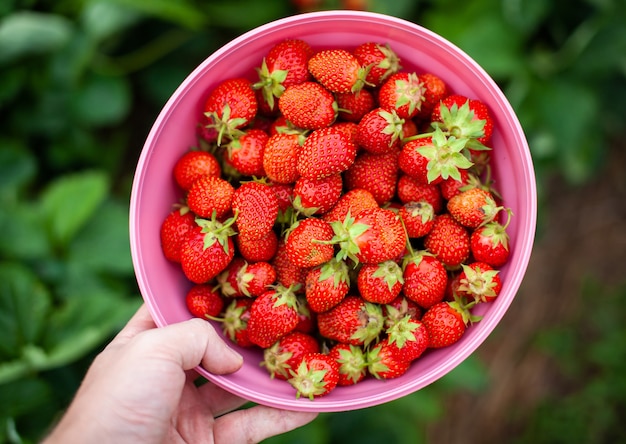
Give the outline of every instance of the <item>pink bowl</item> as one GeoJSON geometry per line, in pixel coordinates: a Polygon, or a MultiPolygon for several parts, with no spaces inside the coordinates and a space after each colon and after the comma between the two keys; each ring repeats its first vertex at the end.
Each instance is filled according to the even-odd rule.
{"type": "Polygon", "coordinates": [[[509,263],[500,270],[504,288],[494,302],[480,306],[476,313],[484,316],[482,321],[471,326],[459,342],[447,348],[429,351],[416,361],[405,376],[385,381],[370,379],[351,387],[339,387],[327,396],[314,400],[296,399],[294,389],[284,381],[272,380],[259,364],[262,356],[258,350],[239,349],[245,358],[244,368],[229,376],[215,376],[198,367],[199,373],[222,388],[257,403],[293,410],[312,411],[344,411],[368,407],[396,399],[416,391],[444,376],[476,350],[498,324],[514,298],[523,278],[530,256],[534,238],[536,218],[536,192],[533,165],[523,131],[508,101],[490,76],[466,54],[443,38],[413,23],[380,14],[349,11],[329,11],[303,14],[278,20],[249,31],[212,54],[185,79],[164,107],[148,136],[137,166],[130,203],[130,236],[132,257],[140,291],[157,325],[163,326],[191,318],[184,302],[184,296],[190,285],[177,265],[167,261],[162,254],[159,237],[160,225],[174,203],[181,197],[172,178],[172,168],[178,157],[191,146],[196,145],[195,128],[207,93],[222,79],[239,76],[255,77],[254,67],[259,66],[263,55],[276,43],[287,38],[301,38],[315,47],[353,47],[367,41],[388,42],[401,58],[404,70],[429,71],[441,77],[454,92],[485,101],[495,119],[495,129],[492,141],[493,151],[494,179],[507,207],[512,209],[514,216],[508,230],[512,240],[509,263]]]}

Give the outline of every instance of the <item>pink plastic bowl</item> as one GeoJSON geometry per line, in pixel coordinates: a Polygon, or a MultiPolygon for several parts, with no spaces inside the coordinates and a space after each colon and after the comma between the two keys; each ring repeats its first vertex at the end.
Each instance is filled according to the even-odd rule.
{"type": "Polygon", "coordinates": [[[514,216],[508,230],[512,240],[509,263],[500,270],[504,288],[494,302],[480,306],[476,313],[484,316],[480,322],[472,325],[458,343],[448,348],[429,351],[416,361],[405,376],[385,381],[370,379],[351,387],[339,387],[325,397],[314,400],[296,399],[294,389],[286,382],[272,379],[259,365],[262,355],[258,350],[241,349],[245,362],[243,368],[229,376],[215,376],[198,367],[198,372],[219,386],[253,402],[293,410],[322,411],[344,411],[368,407],[390,401],[414,392],[444,376],[475,351],[495,328],[512,302],[521,283],[531,254],[536,222],[536,191],[532,161],[523,131],[508,101],[489,75],[466,54],[441,37],[417,25],[404,20],[374,13],[346,11],[333,11],[303,14],[278,20],[249,31],[212,54],[186,78],[167,103],[157,119],[147,139],[139,160],[133,184],[130,209],[130,235],[132,256],[140,291],[156,323],[160,327],[191,318],[183,298],[190,285],[177,264],[170,263],[163,256],[160,245],[159,232],[162,221],[181,196],[172,178],[172,168],[178,157],[196,143],[195,130],[207,92],[221,80],[229,77],[246,76],[253,79],[264,54],[276,43],[287,38],[301,38],[317,48],[330,47],[352,48],[367,41],[389,43],[401,58],[404,70],[429,71],[441,77],[456,93],[485,101],[495,119],[492,157],[496,186],[503,196],[505,205],[513,210],[514,216]]]}

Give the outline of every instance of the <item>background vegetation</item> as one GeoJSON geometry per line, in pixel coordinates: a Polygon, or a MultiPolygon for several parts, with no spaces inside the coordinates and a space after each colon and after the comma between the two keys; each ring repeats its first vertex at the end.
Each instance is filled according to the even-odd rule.
{"type": "MultiPolygon", "coordinates": [[[[618,169],[617,186],[608,186],[609,192],[626,193],[622,171],[613,160],[623,160],[626,106],[626,3],[620,0],[477,0],[472,2],[412,0],[381,1],[195,0],[6,0],[0,4],[0,339],[0,442],[21,443],[36,442],[69,402],[94,354],[122,326],[141,301],[134,279],[128,243],[128,206],[132,177],[143,141],[165,101],[187,74],[216,49],[247,30],[271,20],[306,10],[337,8],[365,9],[405,18],[443,35],[474,57],[502,87],[525,128],[536,167],[541,203],[538,247],[550,252],[550,240],[545,237],[555,207],[564,194],[575,195],[607,177],[608,168],[618,169]]],[[[575,309],[565,311],[557,323],[545,323],[537,330],[523,332],[524,345],[551,359],[551,380],[560,382],[533,402],[530,412],[503,411],[497,420],[521,442],[626,442],[620,420],[626,411],[625,367],[626,329],[624,270],[613,262],[611,279],[587,274],[573,277],[575,285],[568,295],[575,309]]],[[[326,414],[307,427],[268,441],[275,443],[443,442],[439,425],[446,422],[459,395],[477,399],[495,383],[489,376],[490,357],[479,352],[442,380],[413,395],[376,408],[340,414],[326,414]]],[[[527,280],[558,279],[569,269],[561,264],[549,278],[530,269],[527,280]]],[[[616,236],[610,248],[626,247],[623,235],[605,230],[595,236],[616,236]]],[[[578,201],[573,201],[569,222],[590,216],[573,211],[578,201]]],[[[612,229],[623,220],[623,212],[612,213],[612,229]]],[[[575,243],[565,256],[555,258],[560,262],[576,255],[575,243]]],[[[476,416],[471,426],[485,427],[476,416]]]]}

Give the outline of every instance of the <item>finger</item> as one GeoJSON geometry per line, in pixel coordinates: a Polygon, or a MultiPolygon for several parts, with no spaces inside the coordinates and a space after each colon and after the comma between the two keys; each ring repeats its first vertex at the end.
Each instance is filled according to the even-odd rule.
{"type": "Polygon", "coordinates": [[[156,328],[156,325],[153,320],[146,305],[142,304],[128,322],[116,336],[111,343],[114,345],[122,345],[126,343],[140,332],[156,328]]]}
{"type": "Polygon", "coordinates": [[[202,399],[205,400],[209,408],[214,416],[220,416],[230,412],[246,404],[248,401],[236,395],[225,390],[209,381],[198,387],[198,390],[202,399]]]}
{"type": "Polygon", "coordinates": [[[239,410],[223,416],[217,419],[214,425],[214,432],[215,444],[221,444],[258,443],[270,437],[288,432],[309,423],[317,417],[317,412],[296,412],[258,405],[252,408],[239,410]]]}

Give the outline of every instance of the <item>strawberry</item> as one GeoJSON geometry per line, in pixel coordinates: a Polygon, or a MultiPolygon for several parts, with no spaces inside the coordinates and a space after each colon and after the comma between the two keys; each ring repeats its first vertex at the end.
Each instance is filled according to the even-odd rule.
{"type": "Polygon", "coordinates": [[[491,221],[473,231],[470,237],[470,249],[475,260],[483,262],[495,267],[499,267],[507,263],[510,252],[509,245],[509,236],[506,230],[510,221],[510,211],[508,211],[509,217],[505,225],[503,225],[497,221],[491,221]]]}
{"type": "Polygon", "coordinates": [[[224,300],[218,291],[213,288],[213,286],[205,284],[198,284],[191,287],[187,293],[185,299],[186,305],[192,315],[199,318],[207,319],[211,316],[218,316],[224,307],[224,300]]]}
{"type": "Polygon", "coordinates": [[[369,302],[381,304],[386,304],[394,300],[399,294],[402,289],[403,283],[402,269],[397,263],[391,260],[387,260],[379,264],[365,264],[359,269],[357,279],[357,286],[361,296],[364,299],[369,302]]]}
{"type": "Polygon", "coordinates": [[[195,150],[188,150],[175,163],[173,171],[174,178],[178,186],[183,190],[188,191],[196,180],[204,175],[219,177],[222,172],[221,167],[215,156],[207,151],[195,150]]]}
{"type": "Polygon", "coordinates": [[[310,309],[306,300],[306,296],[301,293],[297,293],[298,304],[297,308],[299,316],[299,322],[295,330],[311,334],[317,332],[317,317],[315,312],[310,309]]]}
{"type": "Polygon", "coordinates": [[[444,203],[443,204],[440,188],[438,185],[428,184],[424,184],[412,177],[405,174],[401,174],[398,180],[397,187],[397,191],[398,199],[404,204],[423,201],[428,203],[433,207],[433,211],[436,215],[442,212],[444,203]]]}
{"type": "Polygon", "coordinates": [[[269,373],[271,378],[286,380],[290,378],[290,370],[297,369],[304,355],[311,353],[319,353],[320,349],[319,344],[316,338],[308,334],[298,331],[294,331],[281,338],[269,348],[264,349],[261,364],[269,373]]]}
{"type": "Polygon", "coordinates": [[[292,184],[298,179],[299,175],[297,168],[297,164],[298,154],[300,150],[299,136],[295,134],[290,134],[280,133],[270,136],[265,146],[263,161],[263,167],[268,178],[273,182],[281,184],[292,184]]]}
{"type": "Polygon", "coordinates": [[[428,179],[429,166],[429,159],[421,153],[421,147],[433,147],[432,137],[417,138],[419,139],[410,140],[403,145],[398,158],[398,165],[402,172],[413,178],[420,183],[427,184],[429,183],[435,185],[441,182],[443,179],[440,175],[431,180],[428,179]]]}
{"type": "Polygon", "coordinates": [[[367,345],[376,340],[380,335],[384,325],[384,318],[382,314],[382,309],[380,305],[367,302],[360,297],[355,295],[347,295],[341,302],[331,309],[322,313],[318,313],[317,317],[319,333],[325,338],[339,342],[355,345],[367,345]]]}
{"type": "Polygon", "coordinates": [[[341,260],[350,259],[355,263],[376,264],[399,257],[403,253],[406,242],[405,232],[402,223],[394,212],[388,209],[374,208],[361,211],[355,217],[349,216],[342,222],[336,222],[330,223],[334,232],[333,242],[338,244],[340,249],[336,257],[341,260]]]}
{"type": "Polygon", "coordinates": [[[358,123],[363,117],[366,114],[375,108],[376,102],[372,93],[365,89],[363,89],[355,93],[351,92],[341,93],[336,93],[335,96],[338,108],[338,117],[344,121],[358,123]]]}
{"type": "Polygon", "coordinates": [[[480,188],[472,188],[463,191],[449,200],[447,204],[447,210],[460,224],[470,229],[475,229],[493,220],[502,208],[498,206],[492,194],[484,189],[480,188]]]}
{"type": "Polygon", "coordinates": [[[490,265],[480,262],[473,262],[468,265],[463,264],[461,272],[458,277],[458,285],[453,290],[458,296],[466,298],[471,301],[474,300],[478,302],[491,302],[499,295],[502,285],[498,270],[493,269],[490,265]]]}
{"type": "Polygon", "coordinates": [[[365,114],[358,124],[357,141],[358,146],[369,152],[376,154],[380,154],[395,150],[399,147],[403,134],[405,121],[398,116],[394,111],[388,111],[382,108],[378,107],[365,114]]]}
{"type": "Polygon", "coordinates": [[[430,119],[433,110],[448,94],[447,84],[439,77],[432,73],[428,72],[417,76],[423,87],[423,101],[420,109],[416,116],[419,118],[426,119],[430,119]]]}
{"type": "Polygon", "coordinates": [[[458,139],[465,139],[470,142],[468,147],[474,149],[483,149],[490,141],[494,126],[493,120],[486,105],[481,101],[477,99],[471,99],[465,96],[458,94],[453,94],[446,97],[435,107],[431,116],[431,120],[434,125],[448,135],[453,136],[458,139]]]}
{"type": "Polygon", "coordinates": [[[341,302],[348,293],[350,289],[350,282],[348,268],[347,264],[343,261],[337,260],[333,258],[327,262],[308,271],[305,282],[305,293],[307,302],[310,309],[318,314],[329,310],[341,302]]]}
{"type": "Polygon", "coordinates": [[[194,182],[187,195],[187,204],[192,212],[201,218],[210,218],[214,213],[217,219],[221,219],[227,215],[231,209],[231,205],[235,189],[230,183],[221,177],[211,176],[202,176],[194,182]]]}
{"type": "Polygon", "coordinates": [[[242,258],[238,256],[234,256],[230,263],[228,265],[216,278],[217,282],[215,288],[219,290],[223,296],[230,298],[235,298],[244,296],[240,283],[241,279],[240,274],[247,265],[247,262],[242,258]]]}
{"type": "Polygon", "coordinates": [[[273,112],[276,106],[276,101],[282,94],[287,87],[309,81],[311,78],[308,68],[308,60],[313,55],[313,51],[308,43],[299,39],[286,39],[274,45],[268,52],[262,63],[261,67],[257,69],[259,81],[253,85],[254,88],[261,91],[264,102],[267,104],[268,111],[273,112]]]}
{"type": "Polygon", "coordinates": [[[338,221],[343,222],[348,214],[356,215],[362,210],[370,208],[378,208],[379,206],[373,195],[370,191],[360,188],[356,188],[346,192],[340,196],[337,202],[329,212],[322,214],[322,219],[328,222],[338,221]]]}
{"type": "Polygon", "coordinates": [[[231,301],[222,314],[221,318],[210,318],[220,323],[224,334],[228,338],[236,344],[242,347],[252,347],[255,345],[249,340],[248,331],[248,323],[250,316],[250,308],[254,299],[244,298],[238,298],[231,301]]]}
{"type": "Polygon", "coordinates": [[[403,204],[397,213],[403,222],[406,229],[407,235],[410,238],[418,238],[423,237],[430,232],[434,223],[435,214],[432,205],[425,201],[414,201],[403,204]]]}
{"type": "Polygon", "coordinates": [[[289,260],[298,267],[303,268],[308,268],[317,266],[329,261],[334,256],[334,247],[330,242],[334,236],[334,232],[330,224],[322,220],[314,218],[307,218],[296,222],[288,234],[286,240],[286,250],[289,260]]]}
{"type": "Polygon", "coordinates": [[[447,273],[441,261],[429,253],[422,251],[408,255],[405,259],[403,265],[403,276],[404,280],[403,291],[405,297],[415,302],[421,307],[426,309],[443,300],[447,284],[447,273]]]}
{"type": "Polygon", "coordinates": [[[424,314],[422,318],[422,322],[428,332],[430,348],[440,348],[449,346],[457,342],[464,334],[468,325],[473,322],[479,321],[479,317],[471,315],[467,307],[462,305],[457,301],[442,301],[429,308],[424,314]]]}
{"type": "Polygon", "coordinates": [[[263,293],[255,299],[250,308],[250,317],[248,323],[248,335],[251,342],[263,348],[269,347],[282,337],[294,330],[298,324],[299,320],[297,309],[296,287],[285,287],[278,284],[276,287],[263,293]]]}
{"type": "Polygon", "coordinates": [[[389,346],[398,354],[398,358],[409,361],[413,361],[421,356],[428,347],[429,343],[428,332],[421,321],[413,319],[408,315],[401,319],[386,330],[389,346]]]}
{"type": "Polygon", "coordinates": [[[422,315],[422,308],[413,301],[407,298],[401,293],[392,301],[383,306],[383,314],[385,318],[385,328],[390,328],[396,323],[408,316],[412,319],[416,320],[420,320],[422,315]]]}
{"type": "Polygon", "coordinates": [[[281,238],[278,243],[277,251],[271,262],[277,274],[277,282],[286,287],[297,285],[304,286],[307,269],[296,265],[292,263],[288,256],[286,244],[284,238],[281,238]]]}
{"type": "Polygon", "coordinates": [[[232,198],[232,210],[236,218],[236,224],[240,238],[253,239],[259,239],[264,237],[272,230],[278,214],[278,200],[275,193],[271,187],[265,183],[255,182],[243,182],[235,191],[232,198]]]}
{"type": "Polygon", "coordinates": [[[269,137],[265,131],[258,129],[248,129],[243,135],[233,140],[226,146],[225,155],[225,161],[239,173],[245,176],[256,176],[261,177],[265,175],[263,164],[263,157],[265,146],[269,137]]]}
{"type": "Polygon", "coordinates": [[[276,283],[276,272],[273,266],[267,262],[261,261],[262,262],[247,263],[240,269],[237,278],[240,291],[246,296],[252,297],[256,297],[268,290],[268,288],[276,283]]]}
{"type": "Polygon", "coordinates": [[[458,268],[462,263],[466,261],[470,253],[469,238],[469,234],[466,229],[455,220],[451,215],[445,213],[439,215],[435,218],[435,222],[431,230],[424,239],[424,245],[427,250],[433,254],[447,267],[451,269],[458,268]]]}
{"type": "Polygon", "coordinates": [[[389,344],[389,339],[385,338],[371,348],[367,353],[368,370],[371,375],[378,379],[390,379],[399,377],[405,374],[410,367],[411,361],[401,358],[397,351],[397,346],[389,344]]]}
{"type": "Polygon", "coordinates": [[[379,106],[389,112],[394,111],[399,118],[408,120],[414,118],[420,110],[424,98],[425,90],[416,73],[412,72],[398,72],[389,77],[381,86],[378,93],[379,106]]]}
{"type": "Polygon", "coordinates": [[[234,220],[230,219],[223,223],[219,222],[214,217],[209,220],[205,219],[196,219],[197,226],[189,231],[181,249],[181,266],[186,277],[192,282],[198,284],[206,283],[214,278],[225,269],[234,257],[234,244],[232,238],[234,232],[231,227],[234,220]]]}
{"type": "Polygon", "coordinates": [[[300,176],[312,179],[319,179],[346,171],[354,162],[357,148],[350,138],[347,134],[332,127],[328,127],[315,130],[310,133],[304,142],[299,152],[297,163],[297,170],[300,176]]]}
{"type": "Polygon", "coordinates": [[[278,237],[275,231],[271,230],[261,238],[255,239],[251,239],[239,236],[235,236],[235,242],[238,252],[241,257],[249,262],[271,261],[274,257],[276,253],[278,245],[278,237]]]}
{"type": "Polygon", "coordinates": [[[303,356],[298,367],[294,370],[290,370],[290,376],[288,381],[297,391],[296,398],[305,397],[311,400],[328,394],[337,387],[339,380],[339,364],[330,355],[319,353],[308,353],[303,356]]]}
{"type": "Polygon", "coordinates": [[[382,154],[374,154],[367,152],[360,153],[356,158],[352,166],[348,169],[344,175],[345,186],[347,190],[364,189],[368,191],[372,194],[379,205],[383,205],[392,200],[396,193],[396,187],[399,173],[398,162],[397,162],[399,151],[395,150],[382,154]]]}
{"type": "Polygon", "coordinates": [[[366,77],[366,82],[373,86],[380,86],[390,76],[400,70],[400,60],[396,53],[390,48],[388,44],[383,45],[375,42],[367,42],[359,45],[354,49],[353,53],[362,67],[370,67],[366,77]]]}
{"type": "Polygon", "coordinates": [[[338,111],[336,102],[333,94],[319,84],[314,82],[304,82],[304,83],[293,85],[286,89],[279,99],[278,104],[280,111],[290,123],[300,128],[312,130],[330,126],[336,120],[338,111]]]}
{"type": "Polygon", "coordinates": [[[353,385],[363,380],[367,374],[367,366],[366,355],[361,347],[349,344],[337,343],[329,350],[328,355],[332,357],[339,365],[339,386],[348,386],[353,385]]]}
{"type": "Polygon", "coordinates": [[[310,179],[302,177],[297,180],[294,186],[293,193],[294,199],[293,203],[294,209],[300,213],[308,216],[324,214],[332,208],[337,202],[343,191],[343,180],[341,174],[338,173],[333,175],[319,179],[310,179]]]}
{"type": "Polygon", "coordinates": [[[180,251],[188,231],[196,226],[195,221],[195,215],[185,206],[179,206],[170,212],[163,221],[160,230],[160,238],[162,250],[165,257],[169,260],[175,262],[180,262],[180,251]]]}
{"type": "Polygon", "coordinates": [[[229,78],[218,84],[210,93],[204,105],[204,113],[209,122],[206,126],[211,129],[215,129],[217,133],[216,140],[218,146],[221,145],[224,138],[233,139],[241,134],[241,129],[250,123],[256,115],[258,110],[258,102],[250,81],[244,78],[229,78]]]}
{"type": "Polygon", "coordinates": [[[308,65],[309,71],[318,82],[331,92],[336,93],[358,92],[365,86],[368,69],[362,68],[356,57],[349,51],[342,49],[330,49],[317,52],[309,59],[308,65]]]}
{"type": "Polygon", "coordinates": [[[460,169],[459,174],[460,178],[458,180],[454,178],[450,177],[440,182],[439,186],[441,193],[442,197],[447,201],[453,197],[458,194],[463,190],[468,188],[472,186],[471,183],[478,180],[472,173],[465,169],[460,169]]]}

